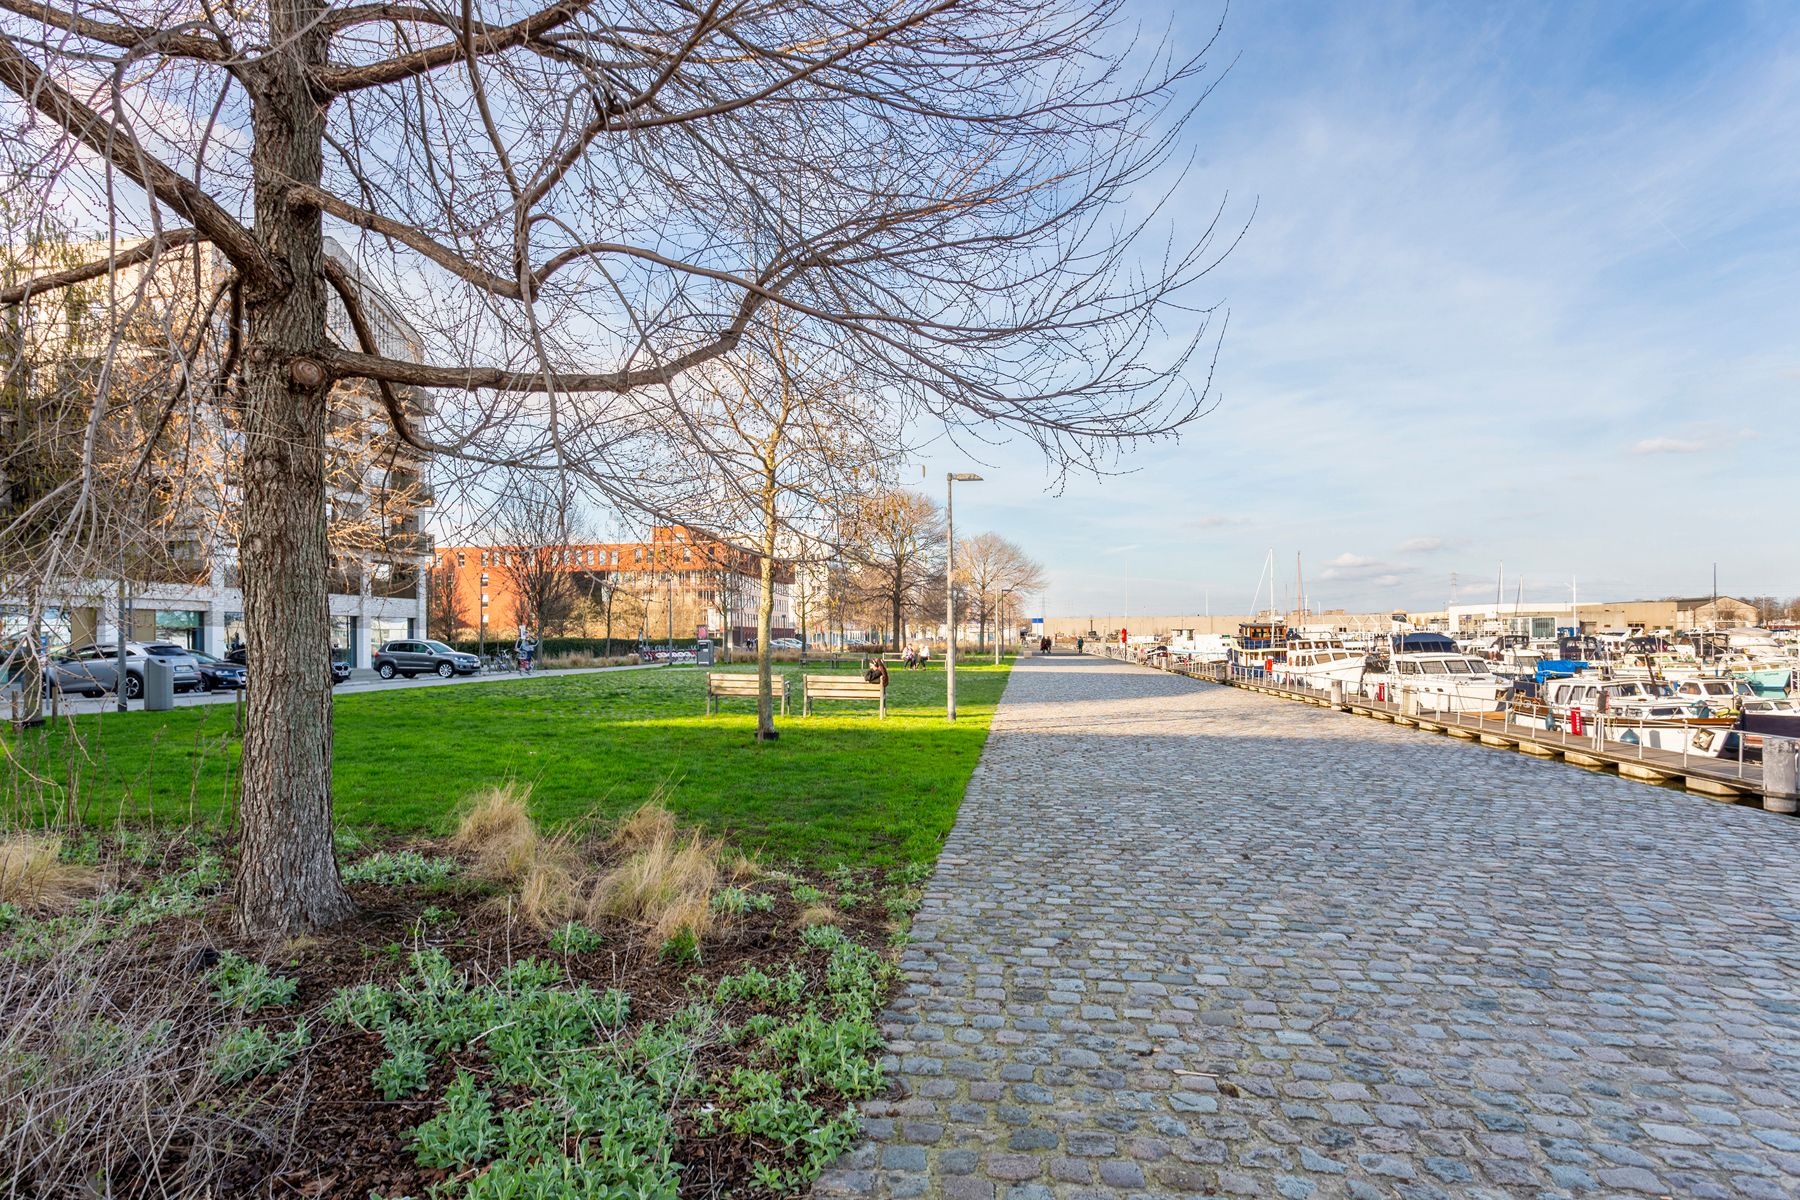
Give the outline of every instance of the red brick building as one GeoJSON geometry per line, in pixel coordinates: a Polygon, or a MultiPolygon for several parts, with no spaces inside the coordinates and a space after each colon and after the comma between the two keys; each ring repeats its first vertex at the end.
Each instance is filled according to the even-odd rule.
{"type": "MultiPolygon", "coordinates": [[[[518,632],[521,611],[519,579],[534,570],[565,572],[577,577],[576,583],[614,582],[633,599],[614,626],[614,637],[631,637],[642,631],[652,641],[661,640],[672,628],[675,637],[692,637],[703,624],[712,638],[746,646],[754,638],[762,555],[679,526],[657,526],[648,542],[571,544],[551,547],[449,546],[437,548],[433,587],[453,586],[457,599],[453,609],[472,629],[478,622],[487,638],[509,642],[518,632]],[[535,555],[541,567],[529,568],[529,555],[535,555]]],[[[776,562],[772,637],[794,636],[794,618],[789,596],[795,573],[790,565],[776,562]]]]}

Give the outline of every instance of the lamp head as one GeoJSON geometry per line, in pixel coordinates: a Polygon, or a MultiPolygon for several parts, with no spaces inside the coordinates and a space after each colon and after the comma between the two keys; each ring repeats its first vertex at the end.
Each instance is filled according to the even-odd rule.
{"type": "Polygon", "coordinates": [[[964,473],[957,473],[953,472],[948,474],[947,478],[952,481],[965,482],[983,481],[983,477],[979,474],[963,472],[964,473]]]}

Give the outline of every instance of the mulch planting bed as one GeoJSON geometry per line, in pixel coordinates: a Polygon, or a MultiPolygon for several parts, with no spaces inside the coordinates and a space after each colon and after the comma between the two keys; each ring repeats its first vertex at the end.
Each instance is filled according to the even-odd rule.
{"type": "MultiPolygon", "coordinates": [[[[311,1042],[284,1069],[235,1084],[255,1100],[249,1110],[281,1114],[281,1137],[232,1159],[212,1184],[220,1196],[424,1197],[480,1172],[418,1165],[413,1133],[443,1108],[445,1089],[465,1069],[489,1083],[498,1112],[533,1103],[531,1090],[498,1080],[480,1045],[435,1054],[422,1091],[395,1099],[385,1099],[371,1077],[389,1053],[379,1033],[324,1021],[320,1015],[340,989],[368,983],[386,989],[404,986],[421,951],[438,951],[472,981],[492,980],[527,958],[557,966],[563,988],[620,989],[629,995],[629,1018],[605,1036],[628,1041],[649,1023],[667,1020],[698,1000],[711,999],[720,980],[752,967],[774,976],[795,967],[807,976],[806,998],[826,995],[827,955],[803,939],[805,906],[789,894],[799,883],[830,891],[826,879],[789,876],[743,885],[774,900],[771,910],[723,914],[698,945],[699,960],[672,961],[642,929],[617,919],[586,922],[601,942],[581,952],[557,952],[547,931],[517,916],[507,890],[460,873],[422,885],[351,885],[360,912],[340,927],[277,948],[243,943],[231,932],[228,896],[222,881],[198,913],[164,917],[118,935],[109,945],[111,1004],[129,1011],[137,988],[166,987],[171,975],[203,980],[225,955],[241,955],[296,983],[292,998],[243,1018],[279,1034],[306,1020],[311,1042]]],[[[773,1196],[797,1189],[758,1181],[756,1163],[781,1160],[781,1148],[766,1138],[704,1127],[704,1090],[675,1102],[672,1151],[682,1197],[773,1196]]],[[[886,953],[893,919],[869,884],[832,922],[849,940],[886,953]]],[[[701,1039],[693,1048],[693,1072],[700,1080],[721,1080],[754,1063],[755,1042],[701,1039]]],[[[804,1098],[834,1116],[851,1103],[845,1096],[815,1084],[804,1098]]],[[[769,1008],[752,1001],[729,1000],[716,1005],[723,1026],[769,1008]]],[[[164,868],[138,866],[113,884],[118,892],[142,888],[164,868]]],[[[178,1177],[184,1147],[171,1145],[160,1167],[178,1177]]],[[[413,841],[406,845],[436,858],[454,857],[442,845],[413,841]]],[[[25,935],[17,923],[10,934],[0,927],[0,952],[25,935]]],[[[133,1181],[117,1180],[117,1195],[134,1195],[133,1181]]]]}

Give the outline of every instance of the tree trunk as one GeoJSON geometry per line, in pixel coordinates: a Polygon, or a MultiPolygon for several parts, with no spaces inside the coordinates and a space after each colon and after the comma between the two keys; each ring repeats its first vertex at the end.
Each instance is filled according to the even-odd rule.
{"type": "Polygon", "coordinates": [[[329,383],[304,388],[293,379],[293,361],[324,343],[326,305],[320,213],[295,213],[285,204],[289,182],[317,185],[321,177],[323,113],[308,91],[306,69],[324,61],[325,40],[317,25],[323,7],[315,0],[274,0],[269,9],[272,50],[255,82],[262,101],[254,106],[255,236],[289,272],[285,287],[246,297],[243,515],[240,554],[246,633],[252,664],[240,776],[242,837],[236,889],[237,922],[244,934],[288,937],[344,920],[355,910],[336,867],[332,830],[330,626],[324,581],[328,570],[324,470],[329,383]]]}
{"type": "Polygon", "coordinates": [[[896,586],[890,595],[891,607],[892,633],[893,639],[892,648],[896,651],[901,650],[900,641],[902,637],[902,603],[903,599],[900,587],[896,586]]]}
{"type": "Polygon", "coordinates": [[[771,627],[773,606],[774,560],[777,534],[776,487],[773,468],[765,474],[762,501],[763,529],[757,623],[758,701],[758,723],[755,737],[759,741],[775,740],[779,735],[773,725],[771,627]]]}

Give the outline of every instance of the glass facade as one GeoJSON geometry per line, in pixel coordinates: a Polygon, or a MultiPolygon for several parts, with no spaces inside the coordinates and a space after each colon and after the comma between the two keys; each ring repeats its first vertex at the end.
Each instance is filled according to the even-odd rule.
{"type": "Polygon", "coordinates": [[[154,636],[156,641],[174,643],[190,649],[201,649],[200,639],[203,627],[203,613],[195,610],[158,610],[154,615],[154,636]]]}
{"type": "Polygon", "coordinates": [[[357,618],[353,616],[334,616],[331,621],[331,633],[332,655],[334,660],[354,664],[354,637],[357,618]]]}

